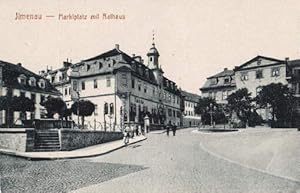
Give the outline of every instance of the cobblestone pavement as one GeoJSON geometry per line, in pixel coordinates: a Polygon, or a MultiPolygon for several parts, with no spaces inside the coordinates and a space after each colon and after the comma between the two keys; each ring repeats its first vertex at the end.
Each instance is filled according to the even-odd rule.
{"type": "Polygon", "coordinates": [[[30,193],[41,192],[45,193],[47,192],[102,193],[110,192],[131,193],[174,193],[178,192],[203,193],[209,192],[226,193],[275,193],[277,192],[300,193],[300,182],[287,179],[241,166],[223,159],[215,156],[202,149],[200,143],[204,136],[193,133],[191,128],[178,131],[175,137],[171,136],[167,137],[165,133],[159,134],[148,134],[148,140],[128,146],[122,149],[103,156],[73,160],[43,161],[28,161],[21,159],[0,155],[0,169],[2,193],[11,193],[26,192],[30,193]]]}
{"type": "Polygon", "coordinates": [[[69,160],[47,161],[29,161],[19,158],[11,157],[0,154],[0,177],[1,193],[55,193],[66,192],[90,185],[99,183],[118,177],[122,176],[145,169],[145,168],[141,166],[107,163],[94,163],[82,160],[69,160]]]}
{"type": "Polygon", "coordinates": [[[149,168],[140,172],[134,173],[99,184],[89,186],[73,191],[75,193],[94,193],[99,192],[104,193],[113,192],[140,193],[144,192],[149,193],[160,193],[193,192],[197,193],[202,192],[220,192],[238,193],[236,192],[251,193],[300,192],[300,182],[294,181],[244,167],[217,157],[203,150],[200,145],[201,138],[199,135],[192,133],[192,129],[179,130],[175,137],[171,136],[167,137],[166,134],[149,134],[147,140],[135,145],[129,146],[121,151],[117,151],[104,156],[85,159],[97,163],[116,163],[140,165],[149,168]]]}

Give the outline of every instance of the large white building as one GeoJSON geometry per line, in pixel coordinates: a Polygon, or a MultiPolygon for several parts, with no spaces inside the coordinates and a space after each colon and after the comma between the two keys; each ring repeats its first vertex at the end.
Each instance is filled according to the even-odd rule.
{"type": "Polygon", "coordinates": [[[65,101],[70,102],[71,100],[86,99],[91,101],[96,105],[96,109],[93,115],[86,118],[86,123],[85,127],[97,129],[103,129],[105,124],[106,129],[116,130],[121,125],[128,122],[132,122],[143,125],[145,117],[149,117],[152,127],[157,127],[170,121],[174,124],[181,125],[181,104],[180,92],[175,83],[164,76],[164,73],[159,64],[159,53],[154,43],[147,54],[148,60],[146,65],[141,56],[130,56],[122,51],[117,44],[114,49],[94,57],[87,59],[75,64],[67,64],[61,69],[50,71],[43,76],[48,78],[58,90],[62,91],[65,101]]]}

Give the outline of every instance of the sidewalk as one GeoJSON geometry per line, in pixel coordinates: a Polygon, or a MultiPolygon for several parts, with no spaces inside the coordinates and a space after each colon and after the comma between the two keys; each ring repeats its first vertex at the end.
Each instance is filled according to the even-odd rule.
{"type": "MultiPolygon", "coordinates": [[[[123,139],[121,140],[115,141],[97,145],[87,147],[75,150],[69,151],[44,152],[21,152],[5,149],[0,149],[0,154],[12,155],[13,156],[25,158],[32,160],[39,160],[60,159],[69,159],[80,158],[96,156],[106,154],[119,149],[126,146],[123,141],[123,139]]],[[[127,144],[127,146],[147,139],[147,137],[143,136],[139,136],[137,137],[133,137],[135,138],[129,140],[129,144],[127,144]]]]}

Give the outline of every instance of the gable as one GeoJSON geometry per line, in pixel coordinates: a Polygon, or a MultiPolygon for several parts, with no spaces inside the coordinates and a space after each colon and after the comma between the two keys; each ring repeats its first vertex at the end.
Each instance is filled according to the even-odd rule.
{"type": "Polygon", "coordinates": [[[280,64],[284,64],[285,61],[283,60],[261,56],[258,56],[241,65],[235,68],[235,71],[240,70],[256,68],[260,67],[276,65],[280,64]]]}

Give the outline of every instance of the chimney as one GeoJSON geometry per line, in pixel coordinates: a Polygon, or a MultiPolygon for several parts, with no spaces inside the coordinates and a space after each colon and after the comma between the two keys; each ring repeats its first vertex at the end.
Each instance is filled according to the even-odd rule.
{"type": "Polygon", "coordinates": [[[119,50],[119,44],[115,44],[115,49],[119,50]]]}
{"type": "Polygon", "coordinates": [[[22,66],[22,64],[21,63],[17,63],[18,66],[22,66]]]}
{"type": "Polygon", "coordinates": [[[227,71],[228,69],[229,68],[224,68],[224,71],[227,71]]]}
{"type": "Polygon", "coordinates": [[[133,59],[135,56],[135,54],[132,54],[133,59]]]}

